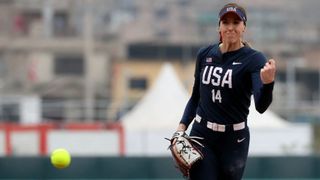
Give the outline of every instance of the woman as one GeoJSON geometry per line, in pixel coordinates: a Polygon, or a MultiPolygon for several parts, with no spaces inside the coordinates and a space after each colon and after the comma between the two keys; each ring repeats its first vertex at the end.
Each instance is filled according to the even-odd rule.
{"type": "Polygon", "coordinates": [[[254,101],[257,111],[262,113],[268,108],[272,101],[272,94],[274,83],[276,67],[273,59],[267,60],[262,53],[251,48],[248,44],[243,41],[243,36],[246,29],[247,16],[244,8],[234,3],[229,3],[222,8],[219,14],[219,26],[220,42],[216,44],[200,49],[197,56],[194,85],[191,97],[187,104],[181,121],[176,131],[185,131],[193,119],[195,122],[191,130],[190,135],[203,137],[202,142],[205,148],[200,148],[204,156],[203,160],[198,161],[190,170],[190,179],[195,180],[241,180],[245,167],[248,154],[249,142],[250,138],[247,124],[251,95],[254,95],[254,101]]]}

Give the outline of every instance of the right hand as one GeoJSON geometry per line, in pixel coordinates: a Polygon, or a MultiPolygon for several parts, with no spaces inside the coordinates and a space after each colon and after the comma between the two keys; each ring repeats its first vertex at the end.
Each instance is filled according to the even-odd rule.
{"type": "Polygon", "coordinates": [[[176,131],[186,131],[186,126],[182,123],[180,123],[176,131]]]}
{"type": "MultiPolygon", "coordinates": [[[[186,126],[182,123],[180,123],[177,128],[176,132],[181,131],[185,132],[186,130],[186,126]]],[[[176,138],[174,139],[173,139],[172,143],[174,144],[176,142],[176,138]]]]}
{"type": "MultiPolygon", "coordinates": [[[[187,128],[186,125],[185,125],[181,123],[180,123],[177,129],[174,133],[175,135],[175,133],[180,131],[181,133],[181,131],[184,132],[185,132],[187,128]]],[[[176,143],[177,139],[178,138],[171,138],[173,144],[176,143]]]]}

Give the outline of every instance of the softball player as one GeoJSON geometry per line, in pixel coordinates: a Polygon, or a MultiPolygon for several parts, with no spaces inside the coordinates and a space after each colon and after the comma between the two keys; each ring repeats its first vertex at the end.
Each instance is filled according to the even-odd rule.
{"type": "Polygon", "coordinates": [[[229,3],[222,8],[219,14],[219,26],[220,42],[201,49],[199,51],[197,57],[194,77],[195,79],[192,94],[187,104],[181,121],[177,129],[179,131],[185,131],[193,119],[195,121],[191,130],[190,135],[204,137],[203,143],[205,147],[201,149],[204,159],[194,164],[190,171],[190,178],[193,180],[239,180],[242,178],[246,163],[248,152],[250,136],[247,124],[251,95],[254,95],[254,101],[257,111],[262,113],[268,108],[272,101],[272,94],[274,83],[276,67],[273,59],[267,60],[265,56],[260,52],[251,48],[248,44],[243,42],[243,35],[246,29],[247,16],[244,8],[234,3],[229,3]]]}

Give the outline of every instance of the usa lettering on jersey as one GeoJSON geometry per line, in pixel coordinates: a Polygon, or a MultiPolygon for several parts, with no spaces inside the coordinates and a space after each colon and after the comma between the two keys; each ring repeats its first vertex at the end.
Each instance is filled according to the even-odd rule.
{"type": "Polygon", "coordinates": [[[218,86],[232,88],[232,69],[227,69],[225,72],[222,67],[206,66],[203,73],[202,79],[202,83],[205,84],[210,84],[210,83],[214,86],[218,86]]]}
{"type": "MultiPolygon", "coordinates": [[[[223,68],[219,67],[210,66],[206,66],[203,73],[202,78],[202,83],[207,85],[211,83],[213,87],[223,87],[232,88],[232,69],[228,69],[224,70],[223,68]]],[[[222,98],[220,90],[218,89],[213,88],[211,92],[212,92],[212,101],[221,103],[222,102],[222,98]]]]}

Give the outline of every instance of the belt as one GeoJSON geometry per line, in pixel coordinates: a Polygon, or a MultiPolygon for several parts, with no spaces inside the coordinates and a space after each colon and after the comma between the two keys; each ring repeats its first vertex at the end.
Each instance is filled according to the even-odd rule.
{"type": "MultiPolygon", "coordinates": [[[[232,127],[233,132],[234,131],[238,131],[244,129],[245,129],[246,125],[245,126],[245,122],[238,123],[234,124],[226,125],[216,123],[208,121],[207,122],[206,127],[214,131],[223,132],[225,132],[228,128],[232,127]]],[[[196,116],[194,119],[196,122],[201,123],[202,120],[202,123],[204,119],[200,116],[197,113],[196,116]]]]}

